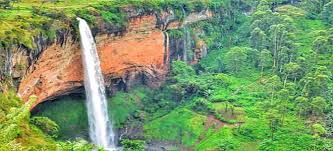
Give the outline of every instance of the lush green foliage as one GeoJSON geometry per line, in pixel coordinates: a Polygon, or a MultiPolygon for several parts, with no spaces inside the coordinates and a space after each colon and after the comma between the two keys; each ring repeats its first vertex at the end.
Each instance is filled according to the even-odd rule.
{"type": "Polygon", "coordinates": [[[33,50],[38,49],[36,40],[39,36],[47,39],[51,42],[55,42],[59,36],[69,36],[68,34],[76,35],[75,30],[76,23],[75,18],[80,17],[85,19],[92,24],[93,28],[99,28],[98,24],[102,23],[101,18],[107,29],[98,29],[104,32],[114,32],[118,30],[117,28],[124,28],[127,24],[128,16],[123,9],[124,7],[133,6],[141,15],[153,11],[159,12],[168,9],[173,9],[178,19],[184,18],[186,12],[195,11],[200,11],[209,5],[203,1],[198,0],[193,2],[184,0],[180,1],[173,0],[161,1],[154,0],[150,1],[136,0],[138,1],[128,0],[114,0],[108,1],[104,0],[86,1],[88,0],[80,1],[73,0],[56,2],[48,1],[38,2],[31,0],[23,0],[20,2],[14,3],[10,5],[8,1],[2,2],[6,4],[0,4],[5,10],[0,9],[0,15],[2,19],[0,22],[0,30],[1,48],[10,48],[16,45],[22,45],[27,48],[33,50]]]}
{"type": "Polygon", "coordinates": [[[88,120],[86,111],[86,107],[84,102],[83,99],[72,97],[66,97],[62,100],[57,100],[51,103],[47,102],[36,107],[33,112],[35,116],[40,116],[47,117],[52,120],[56,122],[59,126],[59,139],[64,140],[72,138],[79,137],[87,139],[88,137],[87,133],[88,129],[88,120]]]}
{"type": "Polygon", "coordinates": [[[133,140],[125,139],[123,140],[122,140],[121,144],[122,144],[124,148],[123,150],[126,151],[144,151],[144,141],[138,140],[133,140]]]}
{"type": "Polygon", "coordinates": [[[73,142],[57,142],[52,139],[58,135],[58,125],[51,120],[45,117],[35,117],[30,120],[30,109],[32,105],[36,99],[34,96],[30,97],[30,100],[24,104],[21,101],[13,92],[6,94],[0,93],[0,108],[1,106],[0,115],[0,150],[27,150],[31,151],[40,150],[64,150],[68,151],[81,150],[91,150],[94,146],[83,141],[73,142]]]}
{"type": "MultiPolygon", "coordinates": [[[[195,25],[202,27],[206,33],[204,38],[210,47],[210,54],[201,61],[195,72],[180,62],[174,62],[171,71],[172,75],[167,85],[173,92],[174,100],[181,100],[180,106],[185,109],[189,109],[204,116],[214,115],[216,119],[230,124],[221,129],[210,128],[204,136],[200,136],[196,143],[189,146],[201,150],[330,150],[332,141],[325,136],[331,136],[331,127],[332,121],[329,115],[332,108],[332,81],[331,66],[332,46],[330,42],[331,30],[325,23],[329,17],[318,17],[314,18],[308,17],[315,14],[306,11],[311,2],[307,1],[297,5],[281,5],[286,2],[276,3],[268,3],[260,2],[252,15],[244,18],[238,22],[240,28],[230,28],[234,23],[224,23],[225,29],[218,24],[218,19],[205,22],[195,25]],[[235,108],[240,112],[237,116],[231,113],[235,108]],[[220,72],[228,73],[229,75],[221,74],[220,72]],[[221,105],[213,102],[222,102],[221,105]],[[229,37],[235,37],[232,41],[229,37]],[[274,13],[271,8],[276,9],[274,13]]],[[[331,15],[330,11],[328,2],[322,2],[322,6],[318,5],[320,11],[316,12],[315,16],[331,15]]],[[[159,118],[148,126],[157,128],[169,125],[167,120],[158,122],[159,118]]],[[[162,129],[157,136],[166,136],[160,140],[167,140],[176,135],[166,130],[161,135],[162,129]]],[[[172,112],[160,118],[164,119],[171,115],[175,122],[183,116],[174,117],[172,112]]],[[[146,130],[148,134],[152,135],[147,128],[146,130]]],[[[187,141],[186,137],[181,141],[187,141]]],[[[180,139],[175,137],[172,140],[180,139]]],[[[186,142],[181,143],[186,146],[186,142]]]]}
{"type": "MultiPolygon", "coordinates": [[[[120,141],[125,150],[143,150],[145,143],[156,142],[168,143],[180,149],[197,150],[261,150],[265,151],[286,150],[332,150],[333,122],[332,104],[333,86],[332,81],[333,57],[332,0],[307,0],[300,2],[289,0],[236,1],[230,0],[189,1],[183,0],[145,1],[127,0],[106,2],[100,1],[80,1],[59,2],[57,9],[51,10],[53,4],[46,2],[44,7],[33,8],[25,2],[20,3],[24,11],[17,9],[18,4],[14,4],[12,10],[0,14],[5,17],[6,24],[15,25],[7,30],[0,28],[0,36],[13,35],[4,39],[2,46],[7,45],[12,40],[30,49],[34,47],[29,38],[50,28],[50,32],[46,32],[42,35],[55,38],[57,30],[66,29],[70,25],[62,23],[63,19],[73,20],[74,15],[87,19],[94,26],[100,18],[109,25],[106,30],[112,31],[113,27],[121,28],[126,26],[126,15],[120,10],[124,6],[131,5],[140,12],[160,11],[168,9],[172,9],[180,21],[191,11],[198,11],[208,7],[214,12],[214,17],[210,20],[198,22],[188,27],[192,32],[199,29],[203,32],[194,33],[207,44],[210,52],[199,64],[191,66],[181,61],[173,61],[170,74],[165,84],[160,89],[136,88],[128,92],[118,92],[108,100],[108,107],[115,126],[120,129],[136,128],[140,130],[136,135],[140,136],[140,141],[126,136],[120,141]],[[24,24],[27,16],[31,24],[24,24]],[[26,18],[18,17],[25,14],[26,18]],[[53,27],[55,23],[60,26],[53,27]],[[30,29],[37,30],[32,33],[30,29]]],[[[70,97],[39,105],[34,112],[35,116],[45,116],[49,118],[35,117],[29,120],[28,104],[24,105],[12,94],[0,95],[0,146],[6,149],[16,149],[21,142],[28,150],[40,145],[45,148],[60,148],[64,150],[90,150],[93,146],[82,140],[71,142],[56,142],[46,135],[56,136],[59,124],[59,140],[76,137],[87,138],[87,117],[83,98],[70,97]]],[[[170,36],[181,40],[184,36],[184,30],[168,30],[170,36]]]]}
{"type": "Polygon", "coordinates": [[[35,117],[31,118],[30,122],[35,125],[39,128],[45,133],[49,135],[54,138],[56,138],[58,134],[59,128],[59,126],[53,121],[46,117],[35,117]]]}
{"type": "Polygon", "coordinates": [[[203,131],[203,125],[205,118],[205,117],[185,108],[183,109],[177,109],[166,115],[150,122],[145,125],[145,134],[148,140],[153,140],[155,139],[165,141],[176,141],[186,146],[188,146],[193,145],[203,131]]]}

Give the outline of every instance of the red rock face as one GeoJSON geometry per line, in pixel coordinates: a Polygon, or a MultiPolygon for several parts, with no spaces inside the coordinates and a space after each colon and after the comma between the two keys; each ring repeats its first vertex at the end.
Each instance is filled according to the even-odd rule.
{"type": "MultiPolygon", "coordinates": [[[[145,84],[152,87],[158,87],[163,82],[168,71],[169,63],[169,40],[167,34],[165,36],[161,29],[182,27],[182,23],[176,22],[171,23],[168,28],[165,24],[161,27],[157,27],[157,19],[155,15],[148,15],[131,19],[127,30],[122,36],[106,35],[96,35],[98,53],[101,63],[101,67],[107,85],[113,85],[110,79],[121,79],[126,85],[130,86],[138,79],[137,75],[144,75],[146,80],[145,84]]],[[[81,52],[79,44],[68,41],[64,46],[54,44],[43,51],[41,55],[35,63],[29,68],[29,72],[23,76],[17,93],[26,101],[30,95],[37,95],[37,100],[36,105],[44,101],[63,95],[67,93],[71,93],[83,86],[83,69],[81,59],[81,52]]],[[[203,11],[196,14],[190,14],[184,22],[187,24],[208,18],[212,15],[207,11],[203,11]]],[[[169,16],[162,16],[163,19],[169,16]]]]}
{"type": "MultiPolygon", "coordinates": [[[[157,78],[160,80],[152,80],[151,86],[158,86],[167,72],[168,62],[164,59],[167,52],[164,42],[165,42],[163,32],[155,27],[156,23],[156,18],[153,16],[146,16],[138,18],[132,19],[127,33],[120,37],[103,35],[97,36],[97,45],[98,53],[100,58],[102,71],[106,79],[111,78],[120,78],[131,72],[138,73],[143,73],[151,74],[151,78],[157,78]]],[[[33,67],[32,71],[25,76],[21,82],[18,92],[23,100],[27,100],[29,96],[35,94],[38,98],[36,104],[57,96],[63,95],[83,86],[83,72],[81,60],[81,51],[78,44],[74,44],[63,47],[56,45],[51,45],[48,49],[44,50],[40,57],[33,67]]]]}
{"type": "Polygon", "coordinates": [[[121,37],[117,37],[104,41],[103,44],[98,45],[98,49],[100,53],[101,67],[104,74],[116,76],[118,77],[123,75],[126,71],[132,68],[140,69],[141,68],[145,68],[157,70],[165,70],[164,57],[166,49],[164,42],[164,36],[163,32],[155,27],[156,22],[156,18],[153,16],[144,16],[146,17],[137,18],[131,21],[129,31],[125,36],[121,37]]]}

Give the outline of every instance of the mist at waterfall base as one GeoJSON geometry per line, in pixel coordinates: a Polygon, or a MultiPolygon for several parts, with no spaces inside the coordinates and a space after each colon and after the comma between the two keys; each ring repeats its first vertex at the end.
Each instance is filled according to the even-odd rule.
{"type": "Polygon", "coordinates": [[[79,27],[81,42],[82,55],[82,59],[84,70],[84,84],[86,96],[89,126],[89,134],[91,141],[95,144],[108,150],[116,150],[115,139],[115,134],[113,130],[112,124],[108,116],[107,104],[104,85],[104,81],[100,66],[100,63],[95,43],[89,26],[86,21],[80,18],[77,18],[79,22],[79,27]]]}

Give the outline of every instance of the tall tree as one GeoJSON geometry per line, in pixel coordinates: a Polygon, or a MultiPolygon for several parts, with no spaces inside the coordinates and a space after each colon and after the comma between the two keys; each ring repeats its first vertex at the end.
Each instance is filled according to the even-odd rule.
{"type": "Polygon", "coordinates": [[[225,59],[226,66],[229,71],[233,73],[237,73],[243,68],[246,66],[246,62],[248,57],[248,53],[246,52],[250,49],[249,48],[241,47],[233,47],[227,52],[224,59],[225,59]]]}
{"type": "Polygon", "coordinates": [[[322,13],[321,12],[323,9],[324,5],[330,2],[330,0],[305,0],[303,3],[305,4],[306,8],[308,11],[308,12],[316,14],[322,13]]]}
{"type": "Polygon", "coordinates": [[[270,104],[272,105],[274,100],[275,100],[277,96],[276,93],[283,87],[281,81],[280,77],[276,75],[273,76],[266,80],[263,80],[263,84],[266,92],[268,92],[270,95],[270,104]]]}
{"type": "Polygon", "coordinates": [[[267,37],[265,33],[260,28],[256,27],[251,33],[251,35],[250,39],[252,48],[254,48],[258,50],[259,51],[263,50],[266,46],[266,41],[267,37]]]}
{"type": "Polygon", "coordinates": [[[274,109],[272,109],[268,111],[266,115],[266,118],[268,121],[269,126],[270,130],[271,136],[270,136],[273,141],[274,139],[275,133],[278,129],[280,123],[279,120],[280,122],[280,117],[278,111],[274,109]]]}
{"type": "Polygon", "coordinates": [[[314,96],[328,97],[331,95],[330,86],[332,74],[331,73],[325,66],[320,66],[313,72],[311,72],[301,79],[300,83],[303,88],[302,92],[304,96],[311,98],[316,97],[314,96]]]}
{"type": "Polygon", "coordinates": [[[301,72],[301,66],[296,63],[292,62],[291,63],[285,64],[284,67],[284,72],[285,76],[284,81],[284,86],[286,83],[288,78],[290,78],[294,80],[295,82],[297,79],[297,77],[298,79],[301,72]]]}
{"type": "Polygon", "coordinates": [[[278,63],[280,51],[283,45],[283,43],[286,37],[287,32],[285,26],[286,25],[280,24],[276,24],[278,25],[273,25],[271,26],[269,31],[271,38],[271,46],[273,57],[273,70],[276,70],[278,66],[278,63]]]}
{"type": "Polygon", "coordinates": [[[321,13],[321,18],[329,25],[333,24],[333,1],[331,2],[330,2],[325,5],[324,6],[323,11],[321,13]]]}
{"type": "Polygon", "coordinates": [[[311,105],[308,98],[300,96],[301,97],[298,97],[295,99],[296,103],[296,109],[298,110],[298,114],[299,118],[302,114],[306,115],[311,106],[309,105],[311,105]]]}
{"type": "Polygon", "coordinates": [[[326,100],[322,97],[316,97],[312,99],[311,105],[312,113],[317,116],[319,116],[323,114],[328,105],[326,100]]]}
{"type": "Polygon", "coordinates": [[[323,36],[320,36],[316,38],[313,43],[313,51],[314,49],[317,53],[322,54],[329,53],[330,51],[328,50],[330,50],[328,41],[327,37],[323,36]]]}
{"type": "Polygon", "coordinates": [[[265,49],[261,51],[259,55],[258,67],[259,65],[261,72],[261,78],[263,77],[263,73],[265,68],[273,66],[272,65],[272,57],[271,52],[266,49],[265,49]]]}
{"type": "Polygon", "coordinates": [[[288,103],[290,94],[288,89],[280,89],[282,90],[278,91],[278,98],[276,104],[276,108],[281,116],[281,124],[283,125],[285,118],[285,116],[288,111],[288,103]]]}
{"type": "Polygon", "coordinates": [[[326,134],[330,137],[333,136],[333,109],[331,105],[330,109],[327,109],[331,111],[325,115],[325,128],[326,126],[328,133],[326,134]]]}

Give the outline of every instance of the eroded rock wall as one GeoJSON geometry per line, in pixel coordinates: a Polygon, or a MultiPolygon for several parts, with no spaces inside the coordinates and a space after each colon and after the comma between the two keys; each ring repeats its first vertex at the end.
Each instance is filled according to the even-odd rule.
{"type": "MultiPolygon", "coordinates": [[[[128,31],[123,36],[103,35],[99,35],[96,37],[99,56],[100,56],[102,72],[105,76],[107,82],[111,79],[118,78],[122,79],[125,84],[133,83],[136,75],[141,74],[150,79],[148,85],[153,86],[159,86],[161,81],[162,83],[167,70],[167,64],[164,58],[165,54],[167,51],[164,42],[164,36],[163,31],[155,28],[156,22],[155,16],[150,15],[131,19],[128,31]]],[[[54,97],[69,93],[83,86],[83,75],[81,59],[81,52],[79,44],[75,43],[69,43],[63,46],[55,44],[45,49],[35,64],[31,68],[29,73],[25,75],[20,84],[18,92],[24,101],[31,95],[37,95],[38,99],[37,104],[45,100],[51,99],[54,97]]]]}
{"type": "MultiPolygon", "coordinates": [[[[133,17],[129,21],[129,27],[120,35],[109,34],[95,35],[98,52],[100,58],[102,71],[104,75],[108,92],[111,93],[118,90],[127,90],[137,83],[142,83],[152,87],[159,87],[164,80],[169,68],[169,64],[171,59],[169,47],[169,38],[165,30],[172,28],[177,28],[181,27],[185,24],[172,19],[172,13],[166,13],[159,17],[155,14],[133,17]]],[[[81,60],[81,51],[78,43],[69,40],[64,45],[54,44],[45,49],[34,63],[29,68],[24,76],[23,76],[18,89],[18,93],[24,101],[31,95],[36,95],[38,99],[36,104],[63,95],[79,90],[83,87],[83,74],[81,60]]],[[[188,23],[196,21],[195,14],[190,14],[188,19],[183,19],[188,23]]],[[[199,12],[198,19],[202,21],[204,12],[199,12]]],[[[208,18],[210,14],[206,12],[208,18]]]]}

